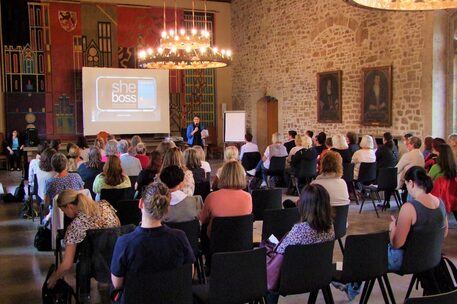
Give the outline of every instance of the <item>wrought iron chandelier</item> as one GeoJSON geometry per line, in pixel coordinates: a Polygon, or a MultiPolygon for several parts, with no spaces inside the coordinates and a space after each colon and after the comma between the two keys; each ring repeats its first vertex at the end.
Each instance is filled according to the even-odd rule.
{"type": "Polygon", "coordinates": [[[160,45],[157,49],[151,48],[143,49],[138,52],[139,63],[140,67],[151,69],[165,69],[169,70],[182,69],[201,69],[225,67],[231,63],[232,55],[231,50],[220,49],[211,46],[211,35],[207,28],[207,15],[206,0],[204,0],[204,30],[198,31],[195,26],[195,5],[194,0],[192,0],[192,28],[189,32],[182,28],[178,30],[177,13],[176,0],[174,2],[174,29],[167,29],[166,22],[166,0],[163,0],[163,30],[160,41],[160,45]]]}
{"type": "Polygon", "coordinates": [[[351,3],[366,7],[378,9],[391,10],[409,11],[422,10],[427,10],[448,9],[457,8],[457,0],[347,0],[351,3]]]}

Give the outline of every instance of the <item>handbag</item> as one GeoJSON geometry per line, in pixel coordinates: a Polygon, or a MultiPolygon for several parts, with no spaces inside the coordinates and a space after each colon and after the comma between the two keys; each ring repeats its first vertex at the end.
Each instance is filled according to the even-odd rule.
{"type": "Polygon", "coordinates": [[[49,289],[47,285],[49,278],[56,268],[54,264],[52,264],[49,270],[44,283],[42,287],[42,304],[71,304],[74,297],[76,303],[78,303],[77,297],[75,292],[71,286],[63,279],[58,279],[54,287],[49,289]]]}
{"type": "Polygon", "coordinates": [[[260,243],[260,247],[266,248],[266,254],[267,282],[267,286],[268,290],[277,290],[278,288],[281,270],[283,262],[284,255],[275,251],[276,248],[281,244],[282,240],[276,245],[267,240],[260,243]]]}
{"type": "Polygon", "coordinates": [[[52,233],[50,229],[48,228],[49,222],[48,222],[44,225],[39,227],[34,239],[34,247],[39,251],[52,251],[52,233]]]}

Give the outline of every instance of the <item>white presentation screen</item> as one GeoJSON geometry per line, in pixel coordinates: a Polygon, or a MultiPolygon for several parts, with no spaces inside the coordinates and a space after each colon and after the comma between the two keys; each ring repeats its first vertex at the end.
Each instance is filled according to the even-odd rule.
{"type": "Polygon", "coordinates": [[[98,68],[83,67],[82,74],[84,135],[95,135],[102,130],[112,134],[170,133],[169,115],[169,74],[166,70],[132,69],[98,68]]]}
{"type": "Polygon", "coordinates": [[[246,130],[246,113],[243,111],[228,111],[224,113],[224,142],[243,142],[246,130]]]}

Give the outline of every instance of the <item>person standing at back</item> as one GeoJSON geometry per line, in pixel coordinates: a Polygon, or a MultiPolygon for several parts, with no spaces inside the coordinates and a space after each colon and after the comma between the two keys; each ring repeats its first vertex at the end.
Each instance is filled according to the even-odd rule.
{"type": "Polygon", "coordinates": [[[204,147],[204,140],[202,135],[202,131],[206,129],[203,123],[201,123],[200,118],[198,115],[194,115],[193,119],[193,123],[192,123],[188,125],[186,134],[188,139],[188,142],[189,146],[200,145],[198,146],[204,147]]]}
{"type": "Polygon", "coordinates": [[[383,135],[383,145],[378,148],[375,153],[377,165],[377,169],[384,168],[393,167],[397,164],[398,158],[398,152],[393,141],[393,137],[390,132],[385,132],[383,135]]]}

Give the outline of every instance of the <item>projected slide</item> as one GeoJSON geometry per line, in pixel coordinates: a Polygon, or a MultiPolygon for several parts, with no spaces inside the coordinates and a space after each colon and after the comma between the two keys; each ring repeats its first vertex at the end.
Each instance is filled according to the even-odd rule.
{"type": "Polygon", "coordinates": [[[88,68],[83,69],[83,93],[84,135],[93,135],[102,130],[115,134],[169,133],[169,92],[168,71],[154,70],[130,69],[88,68]]]}

